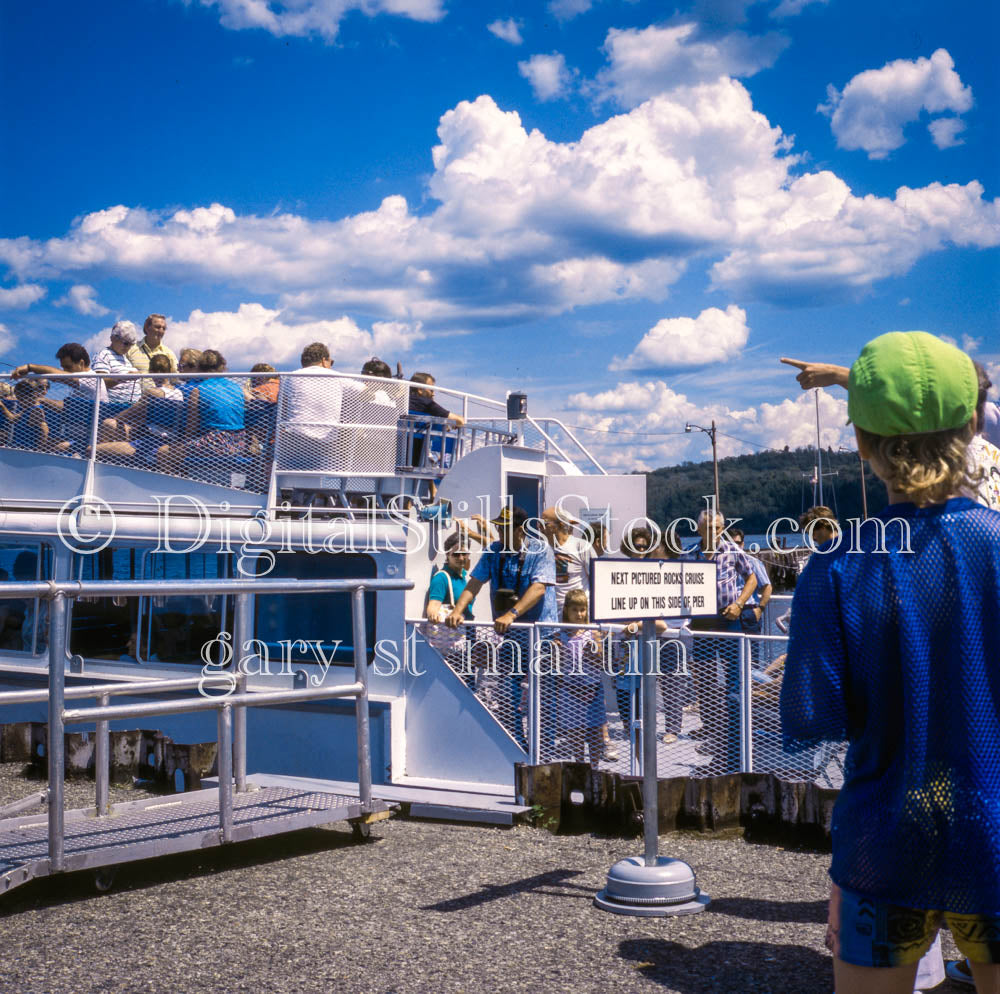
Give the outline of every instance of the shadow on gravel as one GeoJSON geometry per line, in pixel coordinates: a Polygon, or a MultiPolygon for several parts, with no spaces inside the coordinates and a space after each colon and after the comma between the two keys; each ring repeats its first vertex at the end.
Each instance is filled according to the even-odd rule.
{"type": "MultiPolygon", "coordinates": [[[[374,834],[364,841],[357,841],[347,825],[334,829],[305,829],[295,833],[246,841],[228,846],[171,855],[111,867],[112,891],[139,890],[156,886],[165,882],[205,876],[256,865],[264,865],[290,858],[377,842],[380,838],[374,834]]],[[[82,870],[72,873],[36,879],[0,897],[0,919],[28,910],[62,905],[101,897],[95,883],[95,870],[82,870]]]]}
{"type": "Polygon", "coordinates": [[[648,979],[683,994],[733,994],[747,992],[759,994],[819,994],[833,989],[832,962],[830,956],[802,946],[733,941],[714,941],[692,949],[679,943],[660,940],[628,940],[619,944],[619,954],[648,979]]]}
{"type": "Polygon", "coordinates": [[[456,912],[476,907],[494,900],[528,892],[552,894],[565,897],[593,899],[594,888],[566,882],[570,879],[580,875],[582,871],[565,869],[559,869],[543,873],[506,884],[484,886],[475,893],[442,901],[432,905],[422,906],[419,910],[445,912],[456,912]],[[564,893],[563,888],[582,892],[580,893],[564,893]],[[557,887],[562,889],[553,891],[542,890],[547,887],[557,887]]]}
{"type": "Polygon", "coordinates": [[[825,923],[827,919],[827,900],[797,902],[742,898],[721,898],[712,900],[711,912],[752,920],[774,922],[811,923],[825,923]]]}

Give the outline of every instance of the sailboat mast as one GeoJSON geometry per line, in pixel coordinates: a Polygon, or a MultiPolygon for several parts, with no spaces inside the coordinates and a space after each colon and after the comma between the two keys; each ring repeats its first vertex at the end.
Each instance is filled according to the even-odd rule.
{"type": "Polygon", "coordinates": [[[820,423],[818,398],[820,389],[816,389],[815,394],[816,426],[816,470],[818,485],[818,505],[824,505],[822,461],[820,438],[820,423]]]}

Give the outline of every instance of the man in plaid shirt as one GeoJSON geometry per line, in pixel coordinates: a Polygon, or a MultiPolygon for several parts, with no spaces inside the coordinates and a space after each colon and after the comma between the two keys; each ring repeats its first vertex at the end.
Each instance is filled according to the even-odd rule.
{"type": "Polygon", "coordinates": [[[717,616],[691,619],[691,627],[695,633],[691,663],[703,727],[693,734],[706,740],[696,751],[714,758],[705,771],[716,773],[739,772],[739,640],[730,638],[720,639],[699,632],[741,632],[740,616],[758,585],[750,556],[734,543],[723,537],[725,526],[724,515],[705,509],[699,516],[697,524],[700,542],[682,554],[682,559],[711,562],[717,566],[717,616]],[[722,661],[725,677],[724,686],[720,686],[717,677],[716,656],[722,661]]]}

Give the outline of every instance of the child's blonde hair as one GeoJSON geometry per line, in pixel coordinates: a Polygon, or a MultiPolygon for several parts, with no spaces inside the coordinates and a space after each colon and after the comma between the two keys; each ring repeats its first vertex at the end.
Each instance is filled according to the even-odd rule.
{"type": "Polygon", "coordinates": [[[571,605],[582,605],[588,612],[589,616],[589,599],[587,594],[581,589],[571,589],[566,595],[563,606],[563,613],[562,620],[565,622],[571,621],[568,617],[568,610],[571,605]]]}
{"type": "Polygon", "coordinates": [[[970,465],[967,458],[967,448],[974,434],[974,423],[970,422],[963,427],[923,434],[880,436],[856,426],[859,435],[868,451],[868,459],[878,476],[892,489],[919,506],[939,503],[961,492],[974,492],[983,472],[970,465]]]}

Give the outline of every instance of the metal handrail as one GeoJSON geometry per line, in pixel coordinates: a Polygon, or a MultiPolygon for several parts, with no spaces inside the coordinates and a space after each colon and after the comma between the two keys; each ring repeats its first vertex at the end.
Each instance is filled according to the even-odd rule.
{"type": "Polygon", "coordinates": [[[70,598],[81,596],[126,596],[242,593],[256,594],[281,593],[323,593],[350,592],[360,585],[366,590],[375,591],[404,590],[413,587],[413,581],[402,578],[340,579],[296,579],[278,578],[234,579],[156,580],[11,581],[0,582],[0,599],[7,597],[35,597],[50,598],[58,594],[70,598]]]}
{"type": "Polygon", "coordinates": [[[97,722],[95,756],[96,812],[99,817],[108,814],[109,746],[109,723],[112,719],[218,710],[219,833],[223,843],[233,840],[233,780],[238,792],[246,790],[246,708],[322,698],[354,697],[357,730],[360,804],[364,815],[372,812],[370,731],[369,727],[365,595],[367,590],[405,590],[413,587],[413,580],[403,579],[339,579],[299,581],[292,579],[160,581],[58,581],[0,584],[0,593],[49,599],[48,774],[48,837],[50,873],[66,870],[64,818],[65,748],[64,729],[67,724],[97,722]],[[348,684],[255,694],[246,692],[246,673],[213,675],[195,683],[205,688],[225,680],[236,693],[163,702],[110,706],[111,694],[189,689],[192,680],[133,682],[125,691],[117,684],[65,689],[68,624],[68,601],[77,596],[138,595],[154,590],[161,594],[235,593],[234,642],[244,650],[253,643],[251,593],[351,592],[355,682],[348,684]],[[66,698],[98,696],[98,707],[65,710],[66,698]]]}
{"type": "MultiPolygon", "coordinates": [[[[64,699],[85,699],[105,696],[166,693],[212,686],[227,686],[231,684],[231,676],[204,677],[157,680],[139,677],[113,683],[95,684],[64,689],[64,699]]],[[[38,703],[48,700],[49,692],[45,690],[12,691],[0,693],[0,705],[38,703]]]]}
{"type": "MultiPolygon", "coordinates": [[[[602,475],[608,475],[606,471],[591,453],[586,448],[558,419],[548,418],[542,418],[541,421],[546,421],[556,424],[561,427],[577,446],[587,457],[602,475]]],[[[542,436],[548,445],[552,446],[555,450],[565,461],[573,463],[572,459],[547,431],[541,427],[539,420],[529,416],[527,420],[542,436]]]]}

